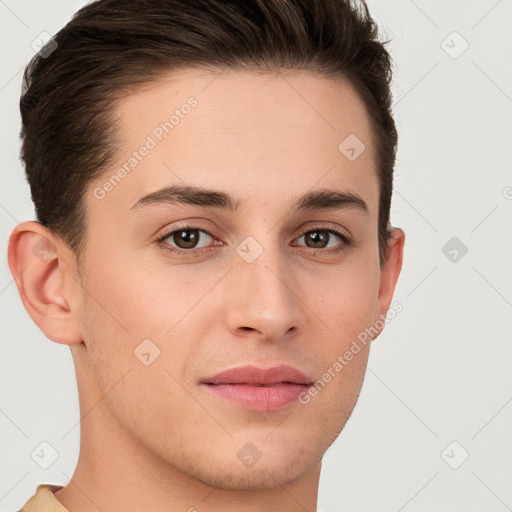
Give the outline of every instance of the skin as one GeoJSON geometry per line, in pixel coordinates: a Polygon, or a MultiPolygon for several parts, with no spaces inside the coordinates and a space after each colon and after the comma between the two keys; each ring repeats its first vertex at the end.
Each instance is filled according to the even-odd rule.
{"type": "MultiPolygon", "coordinates": [[[[205,392],[198,381],[226,369],[247,364],[264,367],[287,363],[318,380],[365,328],[373,325],[388,311],[402,264],[404,232],[394,227],[383,267],[379,263],[377,230],[379,187],[368,114],[351,85],[305,72],[262,74],[245,71],[213,73],[202,70],[182,70],[122,99],[114,109],[119,122],[119,159],[86,191],[87,235],[80,271],[74,256],[60,239],[37,222],[23,222],[12,231],[9,248],[9,263],[26,310],[49,339],[70,346],[76,368],[81,414],[81,446],[79,460],[71,482],[55,494],[65,507],[83,512],[129,510],[230,512],[243,506],[246,511],[315,511],[322,457],[343,428],[354,407],[364,379],[370,342],[306,405],[296,402],[281,410],[268,412],[246,409],[205,392]],[[143,195],[173,184],[195,185],[230,193],[242,202],[237,210],[162,202],[130,210],[143,195]],[[199,102],[161,142],[101,200],[93,194],[174,110],[184,104],[191,95],[199,102]],[[356,208],[295,212],[292,206],[298,196],[324,187],[357,194],[367,205],[368,213],[356,208]],[[183,256],[166,252],[156,239],[183,224],[209,231],[213,236],[200,232],[195,252],[183,256]],[[348,134],[356,134],[367,147],[352,163],[337,148],[348,134]],[[234,249],[250,235],[264,250],[254,262],[248,264],[234,249]],[[160,349],[160,356],[146,367],[133,352],[148,337],[160,349]],[[236,455],[248,441],[258,448],[262,458],[248,469],[236,455]],[[346,246],[324,229],[336,229],[353,237],[353,244],[346,246]],[[50,255],[42,262],[31,250],[37,244],[49,243],[50,255]],[[323,247],[302,234],[320,230],[328,238],[323,247]],[[339,253],[328,253],[330,248],[344,246],[339,253]]],[[[165,239],[168,246],[184,248],[177,236],[165,239]]]]}

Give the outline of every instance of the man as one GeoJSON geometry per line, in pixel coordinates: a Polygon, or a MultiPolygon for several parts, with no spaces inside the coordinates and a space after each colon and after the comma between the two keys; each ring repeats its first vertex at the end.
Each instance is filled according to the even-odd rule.
{"type": "Polygon", "coordinates": [[[390,226],[389,215],[397,136],[390,110],[390,60],[366,7],[338,0],[151,0],[141,1],[99,0],[81,9],[28,66],[22,100],[22,155],[39,221],[22,222],[10,234],[9,265],[26,310],[48,338],[71,348],[76,371],[80,404],[81,447],[76,470],[67,486],[41,484],[23,511],[236,511],[315,511],[322,457],[346,424],[360,393],[371,343],[382,330],[402,264],[404,231],[390,226]]]}

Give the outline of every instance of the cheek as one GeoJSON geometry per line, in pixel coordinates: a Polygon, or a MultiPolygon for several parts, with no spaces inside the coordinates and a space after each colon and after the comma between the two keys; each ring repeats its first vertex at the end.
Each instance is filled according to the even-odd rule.
{"type": "Polygon", "coordinates": [[[118,343],[129,338],[134,343],[163,333],[172,327],[174,312],[181,302],[177,298],[173,304],[173,298],[183,296],[182,284],[174,281],[170,272],[144,265],[143,258],[139,259],[127,257],[124,252],[112,250],[104,257],[89,257],[90,264],[87,270],[87,281],[85,287],[92,302],[91,307],[97,316],[104,317],[104,324],[113,332],[118,343]]]}
{"type": "MultiPolygon", "coordinates": [[[[187,361],[189,352],[184,331],[173,331],[166,337],[152,336],[153,344],[146,345],[143,351],[137,349],[142,339],[127,334],[93,300],[89,304],[92,310],[88,316],[88,347],[89,366],[98,386],[97,395],[92,402],[101,404],[97,412],[104,412],[106,418],[112,418],[144,446],[166,456],[170,460],[174,457],[186,438],[200,439],[206,429],[218,437],[225,435],[223,431],[190,395],[186,390],[187,384],[180,369],[183,360],[187,361]],[[143,353],[149,353],[149,365],[143,363],[148,361],[143,353]]],[[[147,315],[154,313],[147,307],[148,314],[138,320],[143,324],[149,320],[147,315]]]]}
{"type": "Polygon", "coordinates": [[[326,291],[322,294],[317,296],[316,303],[314,307],[323,323],[329,327],[329,333],[326,337],[328,352],[339,352],[357,338],[359,334],[372,325],[376,308],[379,288],[379,278],[380,274],[378,266],[369,263],[345,268],[330,276],[329,281],[326,285],[326,291]]]}
{"type": "MultiPolygon", "coordinates": [[[[122,425],[145,444],[149,438],[162,435],[176,411],[185,410],[187,396],[179,384],[182,380],[180,373],[175,368],[177,355],[174,346],[171,354],[165,343],[166,338],[150,335],[142,338],[132,330],[128,332],[100,305],[92,298],[85,302],[85,313],[83,321],[84,340],[87,346],[88,366],[97,386],[94,402],[101,401],[118,423],[122,425]]],[[[151,308],[145,308],[146,316],[138,315],[138,321],[143,325],[149,322],[148,314],[155,314],[151,308]]]]}
{"type": "Polygon", "coordinates": [[[195,357],[200,344],[196,345],[190,343],[191,336],[200,340],[206,337],[208,327],[204,321],[204,310],[196,306],[213,283],[190,281],[190,271],[185,277],[181,271],[143,266],[141,262],[130,264],[112,256],[94,268],[89,268],[87,274],[90,278],[83,284],[87,291],[84,295],[85,313],[82,320],[85,344],[88,348],[89,362],[103,394],[123,378],[123,384],[117,392],[126,397],[126,402],[136,404],[140,396],[150,397],[155,390],[165,391],[166,396],[177,395],[180,389],[172,374],[181,382],[183,378],[182,371],[183,362],[195,357]]]}
{"type": "Polygon", "coordinates": [[[341,271],[332,281],[331,288],[332,292],[323,296],[322,305],[328,324],[333,332],[325,338],[322,357],[323,371],[316,385],[318,396],[310,398],[316,414],[330,416],[326,411],[330,408],[335,412],[333,421],[341,421],[339,425],[343,424],[350,414],[358,398],[364,378],[371,344],[371,338],[367,331],[373,324],[379,288],[380,267],[362,255],[357,263],[341,271]]]}

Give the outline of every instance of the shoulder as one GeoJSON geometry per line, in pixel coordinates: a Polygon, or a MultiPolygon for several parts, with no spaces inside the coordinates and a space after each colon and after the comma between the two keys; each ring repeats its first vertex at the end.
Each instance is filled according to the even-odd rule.
{"type": "Polygon", "coordinates": [[[32,496],[18,512],[69,512],[57,499],[53,493],[63,487],[59,485],[49,484],[39,484],[34,495],[32,496]]]}

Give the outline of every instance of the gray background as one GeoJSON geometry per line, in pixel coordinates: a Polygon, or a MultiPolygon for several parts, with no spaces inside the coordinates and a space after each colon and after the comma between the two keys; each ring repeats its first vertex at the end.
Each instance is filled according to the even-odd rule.
{"type": "MultiPolygon", "coordinates": [[[[407,235],[404,266],[395,296],[404,308],[387,326],[372,350],[362,394],[345,429],[326,454],[319,490],[319,509],[324,512],[345,511],[512,511],[512,320],[512,72],[510,64],[512,45],[512,1],[370,0],[369,6],[382,31],[394,40],[389,47],[395,62],[394,110],[400,136],[391,223],[403,228],[407,235]]],[[[23,67],[34,53],[32,43],[43,32],[54,34],[84,2],[76,0],[27,1],[0,0],[0,82],[1,150],[0,225],[2,254],[0,280],[1,349],[0,366],[0,512],[16,510],[33,494],[38,483],[67,484],[77,463],[79,442],[79,412],[73,364],[69,348],[47,340],[25,312],[6,262],[7,236],[18,222],[35,218],[19,155],[19,118],[18,103],[23,67]],[[43,440],[54,446],[60,456],[47,470],[40,467],[30,456],[43,440]]]]}

